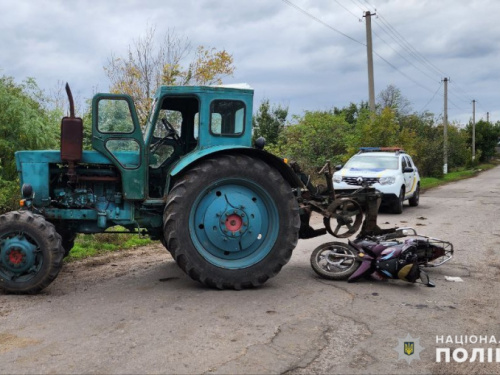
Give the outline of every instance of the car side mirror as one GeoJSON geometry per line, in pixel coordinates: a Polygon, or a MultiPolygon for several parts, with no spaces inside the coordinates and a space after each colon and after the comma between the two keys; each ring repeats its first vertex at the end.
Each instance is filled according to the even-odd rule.
{"type": "Polygon", "coordinates": [[[342,169],[343,166],[344,165],[340,164],[335,166],[335,170],[338,171],[342,169]]]}
{"type": "Polygon", "coordinates": [[[403,169],[403,173],[409,173],[414,172],[414,169],[411,167],[406,167],[403,169]]]}

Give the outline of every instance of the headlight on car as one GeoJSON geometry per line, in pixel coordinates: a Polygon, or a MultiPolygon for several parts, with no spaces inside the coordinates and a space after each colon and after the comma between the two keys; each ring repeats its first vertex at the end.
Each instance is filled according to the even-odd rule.
{"type": "Polygon", "coordinates": [[[394,176],[389,176],[387,177],[381,177],[379,180],[380,185],[389,185],[394,184],[396,179],[395,178],[394,176]]]}
{"type": "Polygon", "coordinates": [[[342,181],[342,176],[340,175],[334,175],[333,178],[333,182],[336,183],[341,183],[342,181]]]}

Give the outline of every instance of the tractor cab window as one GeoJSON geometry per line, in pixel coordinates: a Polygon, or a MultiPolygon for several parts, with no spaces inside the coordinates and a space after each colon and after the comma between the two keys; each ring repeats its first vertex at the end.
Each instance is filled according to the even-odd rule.
{"type": "Polygon", "coordinates": [[[126,98],[112,97],[110,98],[103,98],[99,99],[97,107],[97,130],[104,135],[103,139],[104,149],[125,169],[131,170],[139,168],[141,164],[140,158],[141,152],[141,146],[137,139],[135,139],[133,134],[136,129],[132,115],[132,110],[126,98]]]}
{"type": "Polygon", "coordinates": [[[164,192],[166,177],[166,169],[183,155],[193,150],[197,145],[198,126],[199,101],[197,97],[191,95],[181,96],[178,95],[174,96],[166,96],[162,97],[156,102],[154,111],[155,121],[149,125],[154,127],[154,129],[146,129],[147,134],[152,134],[149,146],[149,197],[154,198],[160,198],[164,196],[164,192]]]}
{"type": "Polygon", "coordinates": [[[173,110],[165,109],[161,109],[158,118],[157,123],[155,127],[154,136],[158,138],[163,138],[169,136],[168,132],[169,124],[175,130],[178,136],[182,136],[182,127],[183,117],[182,112],[173,110]],[[167,127],[164,126],[167,121],[167,127]]]}
{"type": "Polygon", "coordinates": [[[237,136],[243,134],[245,117],[245,105],[242,101],[228,100],[216,100],[211,103],[211,127],[210,127],[212,134],[224,136],[237,136]]]}
{"type": "Polygon", "coordinates": [[[127,100],[114,99],[112,100],[100,100],[98,107],[98,131],[102,133],[132,133],[134,130],[134,124],[131,116],[131,112],[127,100]]]}
{"type": "Polygon", "coordinates": [[[153,135],[150,148],[151,153],[150,162],[150,167],[155,169],[169,164],[169,160],[173,160],[193,149],[197,145],[198,123],[196,119],[199,111],[199,103],[197,97],[187,96],[171,96],[173,97],[166,96],[157,102],[155,106],[158,106],[156,123],[154,124],[153,135]]]}

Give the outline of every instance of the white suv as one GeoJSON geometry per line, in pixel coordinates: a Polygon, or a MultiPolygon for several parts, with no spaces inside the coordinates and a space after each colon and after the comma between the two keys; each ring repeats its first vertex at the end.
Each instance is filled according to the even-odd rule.
{"type": "Polygon", "coordinates": [[[371,186],[383,193],[382,203],[391,207],[394,213],[402,213],[403,209],[403,202],[408,199],[410,206],[418,206],[419,202],[420,188],[420,178],[418,170],[410,156],[401,149],[389,147],[362,147],[358,153],[349,159],[349,160],[343,167],[339,166],[334,174],[333,179],[334,188],[336,192],[350,192],[360,188],[362,184],[367,182],[371,186]]]}

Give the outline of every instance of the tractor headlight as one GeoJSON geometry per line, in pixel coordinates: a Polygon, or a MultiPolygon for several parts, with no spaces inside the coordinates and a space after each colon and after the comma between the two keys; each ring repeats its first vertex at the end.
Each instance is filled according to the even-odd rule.
{"type": "Polygon", "coordinates": [[[333,182],[336,183],[341,183],[342,181],[342,176],[340,175],[334,175],[333,178],[333,182]]]}
{"type": "Polygon", "coordinates": [[[379,183],[382,185],[389,185],[394,184],[396,179],[395,178],[394,176],[390,176],[386,177],[382,177],[379,179],[379,183]]]}

